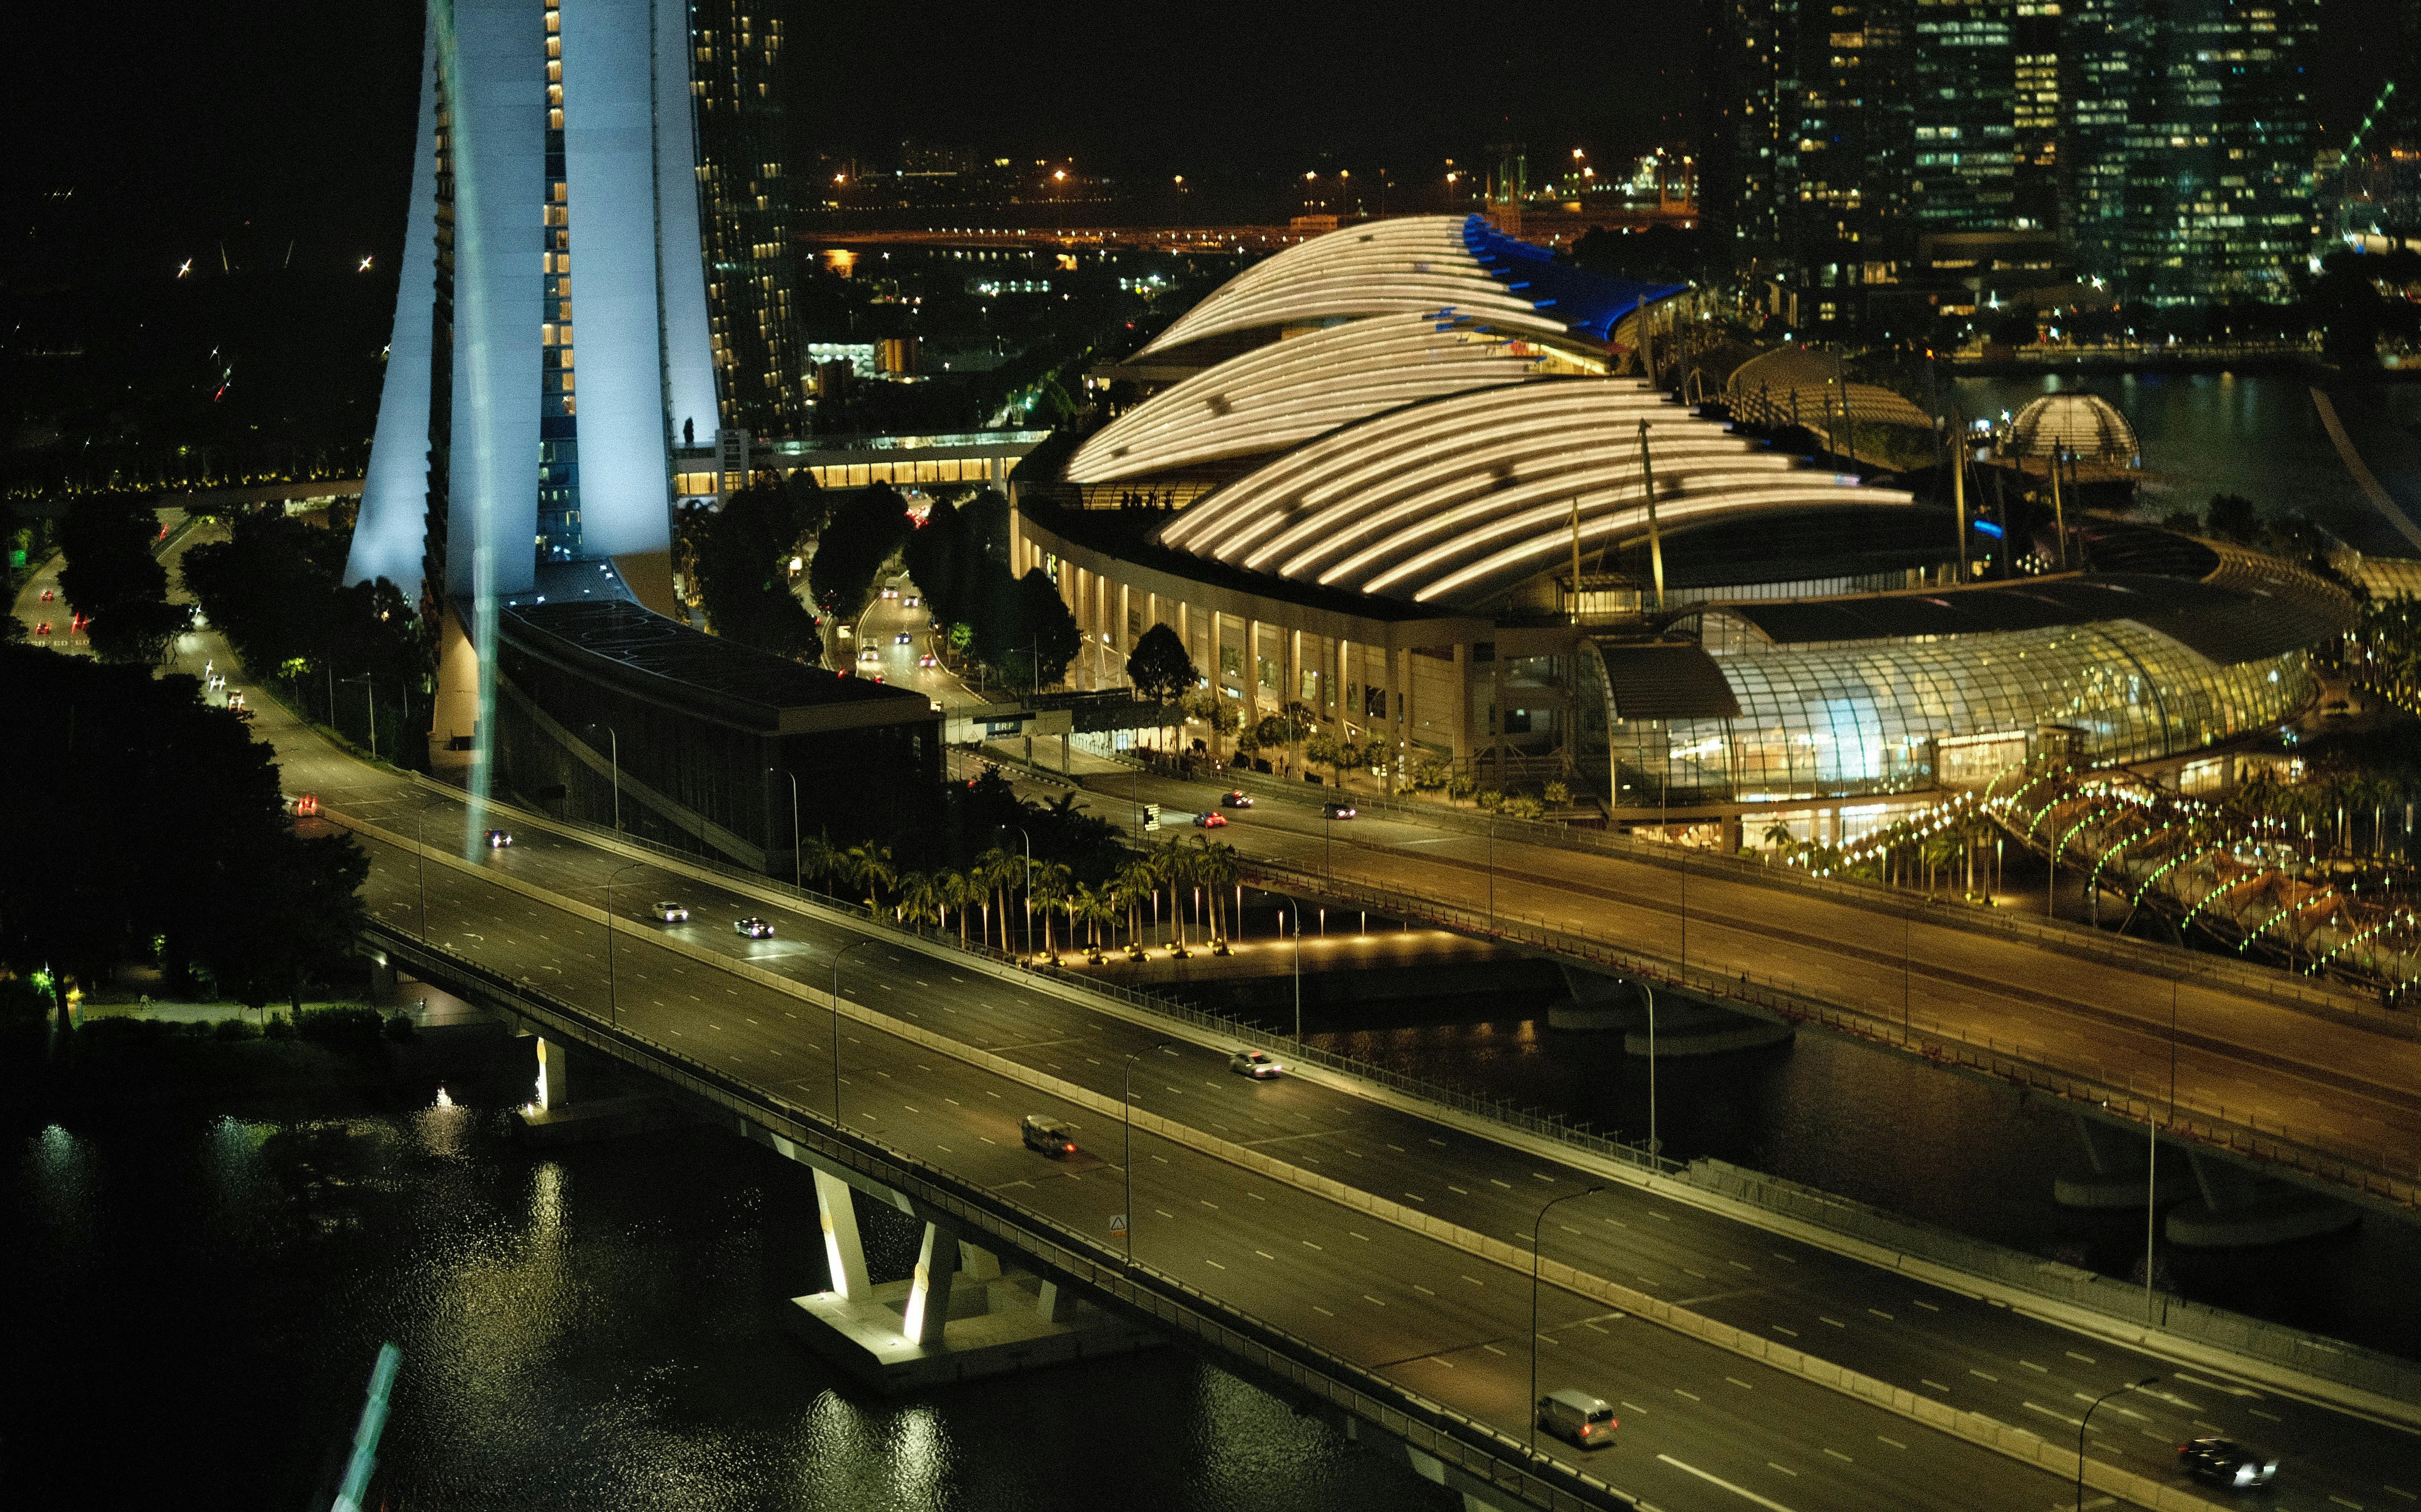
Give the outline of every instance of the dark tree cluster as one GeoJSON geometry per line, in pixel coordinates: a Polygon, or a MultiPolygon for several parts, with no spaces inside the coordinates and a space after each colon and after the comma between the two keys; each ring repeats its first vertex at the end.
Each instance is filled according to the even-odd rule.
{"type": "Polygon", "coordinates": [[[907,569],[937,618],[951,629],[952,644],[987,666],[1011,686],[1042,687],[1060,681],[1083,646],[1082,635],[1050,579],[1039,570],[1015,579],[1007,568],[1007,506],[999,494],[986,490],[962,504],[937,498],[925,522],[906,543],[904,553],[907,569]]]}
{"type": "Polygon", "coordinates": [[[1174,704],[1195,688],[1202,678],[1178,634],[1164,623],[1157,623],[1140,637],[1125,666],[1131,683],[1141,696],[1158,704],[1174,704]]]}
{"type": "Polygon", "coordinates": [[[60,540],[66,562],[60,574],[61,588],[70,605],[87,619],[86,632],[96,653],[105,661],[156,664],[190,621],[190,610],[168,602],[166,570],[152,552],[163,528],[151,505],[130,495],[109,493],[85,496],[71,507],[61,524],[60,540]]]}
{"type": "Polygon", "coordinates": [[[174,990],[214,991],[256,1007],[279,997],[299,1003],[305,981],[333,979],[364,919],[356,896],[368,861],[350,836],[299,837],[284,813],[275,763],[234,713],[204,705],[196,678],[104,663],[28,647],[0,647],[0,671],[21,735],[0,750],[0,852],[14,863],[0,871],[0,962],[19,975],[96,985],[119,962],[157,959],[174,990]]]}
{"type": "Polygon", "coordinates": [[[835,507],[820,537],[809,570],[809,588],[814,600],[828,613],[843,619],[853,619],[868,603],[877,572],[906,542],[914,526],[903,498],[887,484],[850,491],[835,507]]]}
{"type": "Polygon", "coordinates": [[[693,506],[680,522],[683,554],[714,633],[789,658],[812,657],[820,650],[817,620],[790,589],[789,562],[810,550],[808,543],[824,527],[831,498],[819,490],[811,475],[802,470],[778,485],[752,487],[729,496],[718,511],[693,506]]]}
{"type": "Polygon", "coordinates": [[[383,756],[411,756],[414,714],[427,715],[429,679],[434,668],[434,627],[424,623],[399,588],[386,578],[345,587],[341,580],[351,530],[314,527],[272,507],[235,516],[227,539],[195,544],[184,553],[181,577],[206,616],[257,678],[283,678],[306,712],[356,738],[370,732],[369,711],[377,709],[376,746],[383,756]]]}

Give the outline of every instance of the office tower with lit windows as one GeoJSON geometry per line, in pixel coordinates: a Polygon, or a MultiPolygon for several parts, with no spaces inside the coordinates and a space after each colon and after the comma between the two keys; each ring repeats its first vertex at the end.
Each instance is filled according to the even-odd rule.
{"type": "Polygon", "coordinates": [[[760,435],[798,435],[806,429],[806,403],[789,233],[791,203],[784,164],[781,98],[775,76],[786,34],[780,8],[773,0],[695,0],[690,8],[701,192],[714,360],[722,383],[724,424],[760,435]]]}
{"type": "Polygon", "coordinates": [[[1921,231],[2020,232],[2050,228],[2056,221],[2060,28],[2062,6],[2051,0],[1914,0],[1910,22],[1910,123],[1913,138],[1909,193],[1913,218],[1921,231]]]}
{"type": "Polygon", "coordinates": [[[687,426],[713,430],[717,410],[701,254],[686,6],[677,0],[435,0],[429,11],[414,172],[393,340],[347,581],[385,577],[432,601],[529,590],[541,562],[601,561],[668,549],[672,446],[687,426]]]}

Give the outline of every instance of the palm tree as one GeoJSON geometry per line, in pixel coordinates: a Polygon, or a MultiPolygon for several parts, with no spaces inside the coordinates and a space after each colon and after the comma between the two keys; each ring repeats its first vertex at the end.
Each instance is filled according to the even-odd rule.
{"type": "Polygon", "coordinates": [[[983,904],[988,892],[980,879],[966,871],[949,871],[942,874],[939,882],[945,908],[957,910],[959,919],[959,935],[961,947],[966,943],[968,909],[983,904]]]}
{"type": "Polygon", "coordinates": [[[1145,900],[1156,895],[1157,881],[1150,861],[1144,857],[1138,857],[1126,863],[1114,877],[1113,885],[1128,914],[1130,941],[1139,938],[1141,931],[1140,912],[1145,900]]]}
{"type": "Polygon", "coordinates": [[[827,835],[820,831],[817,835],[804,840],[800,847],[799,868],[804,877],[826,882],[843,867],[843,856],[839,849],[832,845],[827,835]]]}
{"type": "Polygon", "coordinates": [[[1040,913],[1044,933],[1044,955],[1055,962],[1056,951],[1051,928],[1050,914],[1054,907],[1066,911],[1071,897],[1071,872],[1064,864],[1046,862],[1037,865],[1030,890],[1030,903],[1040,913]]]}
{"type": "Polygon", "coordinates": [[[924,871],[906,873],[899,880],[899,896],[898,912],[904,921],[916,926],[940,922],[943,895],[935,879],[924,871]]]}
{"type": "MultiPolygon", "coordinates": [[[[993,847],[981,853],[976,860],[971,875],[985,891],[988,899],[998,898],[1002,932],[1002,947],[1005,953],[1008,950],[1008,914],[1006,896],[1007,884],[1021,865],[1018,857],[999,847],[993,847]]],[[[992,905],[988,900],[985,906],[989,914],[992,905]]],[[[990,934],[988,922],[986,932],[986,944],[990,934]]]]}
{"type": "Polygon", "coordinates": [[[898,876],[889,848],[877,846],[870,841],[850,848],[845,853],[845,870],[850,881],[865,890],[870,917],[879,912],[879,892],[896,884],[898,876]]]}
{"type": "Polygon", "coordinates": [[[1207,834],[1196,835],[1200,848],[1195,859],[1195,879],[1210,890],[1212,903],[1212,933],[1214,940],[1228,937],[1233,931],[1220,929],[1221,901],[1235,881],[1239,871],[1234,848],[1227,844],[1211,840],[1207,834]]]}

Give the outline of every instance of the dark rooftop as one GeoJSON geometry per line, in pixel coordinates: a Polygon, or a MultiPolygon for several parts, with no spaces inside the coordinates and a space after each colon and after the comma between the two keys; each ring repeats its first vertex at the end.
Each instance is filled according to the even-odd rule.
{"type": "Polygon", "coordinates": [[[841,719],[840,724],[877,723],[929,714],[931,702],[922,694],[813,667],[689,628],[621,598],[505,606],[499,613],[503,635],[509,644],[641,697],[753,729],[789,728],[801,723],[784,712],[860,706],[868,719],[841,719]]]}

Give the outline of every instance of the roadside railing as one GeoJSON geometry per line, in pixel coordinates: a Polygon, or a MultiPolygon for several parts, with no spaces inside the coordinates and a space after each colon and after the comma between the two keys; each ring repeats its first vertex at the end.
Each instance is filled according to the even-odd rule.
{"type": "MultiPolygon", "coordinates": [[[[1509,842],[1604,856],[1680,872],[1820,896],[1868,911],[2026,943],[2120,969],[2197,979],[2268,1002],[2413,1037],[2421,1037],[2421,1019],[2261,965],[2163,943],[2117,938],[2085,926],[2007,909],[1986,909],[1941,902],[1884,884],[1811,875],[1804,869],[1726,853],[1633,838],[1609,832],[1456,808],[1446,804],[1288,781],[1256,773],[1202,772],[1196,780],[1224,782],[1261,797],[1320,801],[1338,793],[1367,815],[1398,818],[1476,837],[1491,834],[1509,842]]],[[[1115,788],[1095,787],[1085,775],[1042,775],[1115,797],[1115,788]]],[[[1338,835],[1335,843],[1368,850],[1388,849],[1374,842],[1338,835]]],[[[1144,767],[1166,774],[1170,768],[1164,757],[1144,767]]]]}
{"type": "Polygon", "coordinates": [[[1405,1389],[1386,1378],[1147,1264],[1125,1256],[1105,1239],[1076,1231],[992,1190],[970,1187],[920,1159],[627,1029],[599,1021],[567,1002],[390,927],[372,925],[370,933],[397,957],[561,1035],[635,1065],[682,1092],[786,1138],[823,1161],[847,1167],[947,1219],[966,1236],[1007,1250],[1166,1331],[1195,1340],[1265,1380],[1279,1381],[1377,1426],[1447,1465],[1548,1512],[1585,1512],[1635,1506],[1635,1500],[1602,1479],[1533,1450],[1521,1438],[1405,1389]]]}

